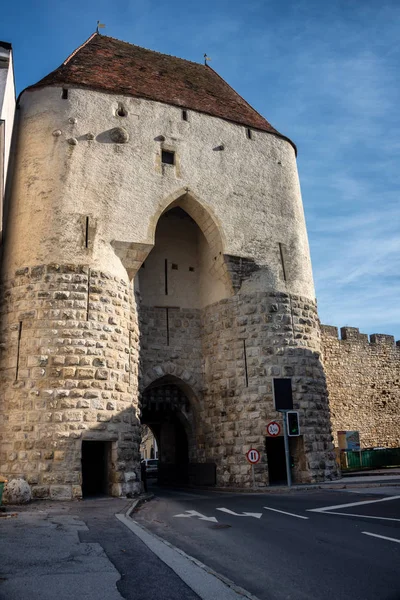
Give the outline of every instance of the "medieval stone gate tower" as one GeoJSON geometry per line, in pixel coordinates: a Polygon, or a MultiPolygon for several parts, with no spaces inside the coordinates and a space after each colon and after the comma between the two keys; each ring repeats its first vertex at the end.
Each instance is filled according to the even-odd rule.
{"type": "Polygon", "coordinates": [[[335,473],[324,372],[320,360],[320,336],[305,223],[297,173],[295,147],[228,86],[210,67],[167,56],[95,34],[52,73],[22,93],[19,103],[14,172],[9,203],[2,265],[1,330],[0,471],[9,476],[26,476],[37,497],[81,497],[87,455],[91,469],[103,470],[104,491],[118,496],[138,490],[140,399],[141,392],[143,420],[156,430],[165,467],[178,463],[216,465],[217,485],[246,487],[252,483],[244,452],[252,446],[262,451],[263,459],[256,469],[257,486],[268,485],[271,473],[264,450],[266,421],[278,416],[273,407],[272,377],[292,377],[295,406],[301,417],[302,435],[292,447],[298,481],[319,481],[335,473]]]}

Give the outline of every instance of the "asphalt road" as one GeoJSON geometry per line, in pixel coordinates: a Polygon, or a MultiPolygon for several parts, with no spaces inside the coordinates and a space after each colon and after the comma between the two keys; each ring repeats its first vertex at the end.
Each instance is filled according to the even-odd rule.
{"type": "Polygon", "coordinates": [[[189,493],[157,489],[155,499],[142,507],[134,517],[136,521],[237,584],[262,600],[400,600],[400,488],[393,487],[380,493],[379,488],[368,493],[361,492],[312,490],[285,494],[234,494],[206,492],[189,493]]]}

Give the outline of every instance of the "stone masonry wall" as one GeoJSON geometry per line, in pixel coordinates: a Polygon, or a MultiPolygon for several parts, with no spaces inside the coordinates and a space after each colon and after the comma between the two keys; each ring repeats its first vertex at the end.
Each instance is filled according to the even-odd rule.
{"type": "Polygon", "coordinates": [[[333,432],[336,445],[338,444],[337,432],[343,430],[355,430],[360,432],[361,447],[400,447],[400,343],[394,344],[394,337],[387,335],[375,334],[370,336],[360,333],[357,328],[345,327],[341,329],[341,340],[338,339],[338,331],[336,327],[321,325],[322,335],[323,358],[329,394],[333,432]]]}
{"type": "Polygon", "coordinates": [[[111,455],[109,493],[116,496],[138,491],[140,432],[136,413],[138,401],[138,330],[134,298],[128,283],[105,273],[82,266],[54,265],[19,268],[14,278],[3,283],[0,296],[1,316],[1,331],[0,472],[11,478],[25,476],[32,487],[34,497],[66,498],[81,497],[81,440],[111,441],[111,455]]]}
{"type": "Polygon", "coordinates": [[[193,376],[197,384],[202,379],[203,365],[200,331],[200,310],[187,308],[169,308],[167,317],[166,307],[151,307],[140,305],[139,311],[140,333],[140,361],[142,376],[141,380],[143,388],[154,380],[157,376],[161,377],[166,374],[174,375],[187,381],[188,377],[193,376]]]}
{"type": "Polygon", "coordinates": [[[295,410],[299,410],[302,448],[296,450],[295,480],[303,482],[324,480],[337,476],[329,419],[330,419],[325,378],[320,356],[319,326],[315,303],[307,299],[283,293],[258,292],[251,294],[241,294],[207,307],[203,312],[203,346],[206,359],[206,388],[202,417],[203,429],[199,436],[199,452],[202,459],[217,462],[217,478],[220,485],[251,486],[251,470],[244,455],[252,446],[261,452],[262,460],[255,468],[256,486],[268,485],[267,459],[264,448],[266,423],[271,420],[282,420],[273,405],[272,377],[292,377],[295,410]],[[247,359],[247,379],[244,356],[245,346],[247,359]]]}
{"type": "Polygon", "coordinates": [[[247,487],[252,486],[251,471],[244,455],[251,446],[261,451],[262,461],[255,468],[256,484],[261,487],[269,484],[267,460],[265,449],[265,427],[269,420],[281,420],[281,415],[274,410],[272,392],[272,377],[292,377],[295,409],[299,411],[302,436],[296,444],[294,478],[298,482],[318,481],[336,476],[325,378],[320,358],[320,334],[315,302],[303,298],[283,293],[257,292],[252,294],[239,294],[201,309],[169,309],[169,332],[167,341],[166,308],[140,306],[140,324],[142,387],[165,375],[173,375],[186,382],[193,388],[198,400],[192,407],[194,411],[194,439],[189,441],[192,451],[191,460],[198,462],[210,461],[217,463],[217,485],[247,487]],[[244,353],[246,352],[247,378],[244,353]]]}
{"type": "Polygon", "coordinates": [[[198,456],[196,439],[199,416],[199,409],[203,399],[202,390],[204,386],[204,362],[202,354],[200,330],[200,321],[201,313],[200,309],[178,308],[168,308],[168,325],[166,307],[150,307],[139,304],[140,342],[140,376],[139,380],[141,391],[158,379],[167,375],[175,377],[189,386],[191,392],[188,397],[189,403],[189,410],[184,416],[188,429],[189,459],[193,462],[198,462],[198,456]]]}

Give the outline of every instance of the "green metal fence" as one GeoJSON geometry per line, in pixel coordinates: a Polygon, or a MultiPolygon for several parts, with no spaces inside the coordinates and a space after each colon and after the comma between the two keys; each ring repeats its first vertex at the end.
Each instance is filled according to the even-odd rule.
{"type": "Polygon", "coordinates": [[[384,448],[380,449],[366,449],[359,451],[341,450],[341,465],[342,469],[370,468],[374,468],[394,466],[400,466],[400,448],[384,448]]]}

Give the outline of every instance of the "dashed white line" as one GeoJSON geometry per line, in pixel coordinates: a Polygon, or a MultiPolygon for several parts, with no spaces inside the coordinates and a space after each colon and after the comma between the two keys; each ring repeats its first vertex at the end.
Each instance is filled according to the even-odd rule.
{"type": "Polygon", "coordinates": [[[307,520],[309,517],[296,514],[280,510],[269,507],[264,506],[263,508],[267,509],[268,510],[280,513],[294,517],[307,520]]]}
{"type": "Polygon", "coordinates": [[[329,512],[338,509],[369,504],[371,504],[393,500],[400,499],[400,496],[394,496],[378,499],[364,501],[337,505],[324,507],[315,509],[306,509],[310,512],[316,512],[320,513],[329,512]]]}
{"type": "Polygon", "coordinates": [[[373,519],[391,521],[400,521],[400,519],[398,518],[392,518],[377,516],[375,516],[359,514],[348,513],[332,511],[325,511],[321,514],[332,515],[338,515],[342,516],[355,517],[367,519],[373,519]]]}
{"type": "Polygon", "coordinates": [[[363,531],[361,533],[366,535],[382,539],[393,542],[398,543],[400,543],[400,539],[393,538],[372,533],[363,531]]]}

